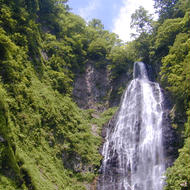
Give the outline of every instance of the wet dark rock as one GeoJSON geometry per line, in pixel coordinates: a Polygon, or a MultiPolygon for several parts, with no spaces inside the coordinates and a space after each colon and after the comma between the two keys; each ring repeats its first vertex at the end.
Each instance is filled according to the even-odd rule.
{"type": "Polygon", "coordinates": [[[62,154],[62,158],[63,164],[65,168],[72,171],[76,173],[81,172],[90,172],[94,171],[95,167],[91,165],[85,164],[80,155],[79,155],[75,152],[71,152],[63,151],[62,154]]]}
{"type": "Polygon", "coordinates": [[[95,66],[96,62],[90,61],[86,64],[85,72],[83,73],[78,73],[75,78],[74,83],[73,94],[73,98],[76,102],[79,107],[85,109],[95,109],[99,111],[103,111],[109,107],[118,106],[120,102],[122,92],[118,93],[122,88],[125,89],[127,84],[132,78],[132,74],[131,72],[127,73],[123,73],[119,76],[116,78],[112,79],[111,73],[108,69],[107,66],[110,64],[108,63],[101,67],[97,67],[95,66]]]}
{"type": "Polygon", "coordinates": [[[109,103],[109,105],[110,107],[117,106],[119,105],[122,98],[123,97],[121,97],[124,91],[127,87],[129,84],[129,82],[133,79],[133,75],[131,71],[129,69],[129,71],[125,73],[121,73],[119,76],[119,77],[116,78],[111,81],[111,86],[112,90],[110,94],[109,103]],[[123,89],[123,91],[119,91],[122,89],[123,89]]]}
{"type": "Polygon", "coordinates": [[[69,153],[65,151],[63,151],[62,156],[63,163],[65,168],[66,168],[75,172],[81,172],[83,169],[81,157],[76,153],[75,152],[69,153]]]}
{"type": "Polygon", "coordinates": [[[77,75],[74,82],[73,97],[76,102],[80,108],[89,109],[94,109],[102,111],[102,109],[104,109],[109,106],[108,105],[108,97],[107,97],[111,88],[109,76],[109,73],[106,67],[106,66],[100,68],[96,68],[94,62],[88,62],[86,66],[85,72],[77,75]]]}
{"type": "Polygon", "coordinates": [[[166,162],[166,167],[170,167],[173,163],[176,158],[177,158],[179,145],[180,138],[176,130],[172,126],[172,122],[170,117],[170,113],[172,109],[173,106],[171,102],[171,98],[170,94],[162,89],[162,91],[164,98],[163,107],[164,111],[163,116],[163,129],[162,127],[163,133],[163,141],[164,151],[166,162]]]}

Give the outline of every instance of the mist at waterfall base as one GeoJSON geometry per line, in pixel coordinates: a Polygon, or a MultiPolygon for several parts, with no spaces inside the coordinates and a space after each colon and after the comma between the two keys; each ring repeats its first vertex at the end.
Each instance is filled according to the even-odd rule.
{"type": "Polygon", "coordinates": [[[165,168],[163,148],[162,137],[162,119],[163,111],[162,107],[163,97],[158,83],[152,82],[148,79],[148,77],[145,65],[141,62],[137,62],[134,64],[133,79],[125,91],[117,117],[114,128],[107,128],[106,140],[103,146],[102,154],[104,158],[102,162],[101,173],[97,189],[100,190],[162,190],[164,183],[164,175],[165,168]]]}

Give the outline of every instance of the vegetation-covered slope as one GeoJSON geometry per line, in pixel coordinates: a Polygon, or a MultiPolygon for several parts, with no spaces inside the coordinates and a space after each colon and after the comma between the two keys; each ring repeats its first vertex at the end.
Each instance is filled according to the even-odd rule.
{"type": "Polygon", "coordinates": [[[101,157],[98,151],[101,141],[100,137],[93,135],[91,131],[89,113],[80,110],[70,97],[72,93],[72,83],[75,72],[82,72],[85,63],[88,57],[99,60],[105,58],[107,52],[117,40],[115,35],[103,30],[101,23],[97,20],[92,21],[87,28],[85,21],[81,18],[68,12],[67,7],[64,1],[45,0],[29,1],[28,0],[6,1],[1,0],[0,5],[0,88],[0,189],[5,190],[20,189],[38,189],[42,190],[65,189],[84,189],[84,181],[88,182],[92,180],[96,171],[100,164],[101,157]],[[96,46],[95,40],[99,41],[100,45],[96,46]]]}

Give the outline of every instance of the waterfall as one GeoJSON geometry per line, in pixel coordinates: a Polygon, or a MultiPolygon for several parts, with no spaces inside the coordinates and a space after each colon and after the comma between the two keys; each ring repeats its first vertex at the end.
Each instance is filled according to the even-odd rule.
{"type": "Polygon", "coordinates": [[[164,181],[163,175],[165,168],[162,139],[162,117],[163,111],[162,107],[163,97],[158,83],[149,81],[146,69],[144,63],[140,62],[136,62],[134,65],[133,79],[128,86],[124,94],[115,124],[114,128],[108,128],[105,143],[104,142],[102,154],[104,158],[102,162],[100,179],[97,189],[100,190],[162,190],[164,181]]]}

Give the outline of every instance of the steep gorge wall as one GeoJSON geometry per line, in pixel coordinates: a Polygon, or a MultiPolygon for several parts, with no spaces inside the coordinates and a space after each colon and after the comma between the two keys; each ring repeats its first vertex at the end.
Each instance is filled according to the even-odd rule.
{"type": "Polygon", "coordinates": [[[109,108],[110,107],[117,106],[119,105],[121,96],[123,91],[126,87],[129,81],[132,79],[132,75],[129,73],[122,73],[119,77],[115,78],[112,78],[112,74],[110,70],[108,68],[109,63],[106,64],[100,67],[97,67],[94,61],[89,61],[86,65],[85,71],[86,72],[77,74],[74,81],[73,98],[76,102],[79,107],[85,109],[94,109],[101,112],[109,108]]]}
{"type": "MultiPolygon", "coordinates": [[[[119,106],[123,93],[129,83],[133,79],[131,73],[125,73],[121,74],[118,78],[113,79],[111,71],[109,71],[107,66],[97,68],[94,61],[89,61],[86,66],[85,72],[77,75],[74,82],[73,97],[76,102],[80,108],[87,109],[94,109],[100,112],[104,111],[110,107],[119,106]]],[[[163,140],[165,152],[165,156],[167,160],[167,167],[171,166],[178,154],[178,150],[180,142],[180,138],[176,131],[172,126],[172,121],[171,116],[173,107],[173,103],[171,100],[171,96],[166,90],[162,89],[162,93],[164,97],[163,108],[164,108],[163,119],[163,140]]],[[[115,114],[107,125],[105,125],[102,131],[102,137],[105,138],[105,134],[106,128],[114,127],[115,120],[117,113],[115,114]]],[[[155,78],[152,73],[152,68],[147,66],[148,71],[150,80],[154,82],[155,78]]]]}
{"type": "Polygon", "coordinates": [[[108,105],[108,101],[107,96],[111,89],[110,80],[109,76],[110,74],[106,68],[107,67],[104,67],[97,69],[94,67],[93,62],[88,62],[85,69],[85,72],[77,75],[74,82],[73,97],[74,99],[77,103],[80,108],[89,109],[95,109],[99,110],[100,109],[105,109],[102,107],[107,107],[108,105]]]}
{"type": "MultiPolygon", "coordinates": [[[[111,71],[109,71],[107,66],[99,67],[99,68],[95,66],[95,62],[89,61],[86,65],[85,72],[80,74],[76,75],[74,83],[73,98],[81,109],[93,109],[99,112],[104,111],[110,107],[119,106],[122,96],[122,92],[120,92],[120,89],[125,89],[129,83],[133,76],[129,73],[124,73],[117,78],[113,79],[111,71]]],[[[162,91],[164,98],[163,106],[164,110],[163,117],[163,135],[164,151],[166,162],[166,167],[170,167],[172,165],[178,154],[179,142],[179,138],[175,130],[172,126],[171,118],[171,114],[173,105],[170,94],[166,90],[162,89],[162,91]]],[[[103,139],[105,139],[105,135],[108,128],[112,130],[115,124],[115,121],[118,113],[117,111],[112,118],[107,124],[103,126],[102,135],[103,139]]],[[[86,189],[90,190],[95,189],[99,179],[97,177],[93,182],[93,184],[86,189]]],[[[150,80],[154,81],[154,76],[151,74],[149,75],[150,80]]],[[[151,73],[151,68],[147,68],[150,73],[151,73]]],[[[100,146],[100,153],[102,150],[100,146]]],[[[99,172],[101,176],[101,171],[99,171],[99,172]]],[[[114,164],[113,162],[113,167],[115,167],[114,164]]]]}

